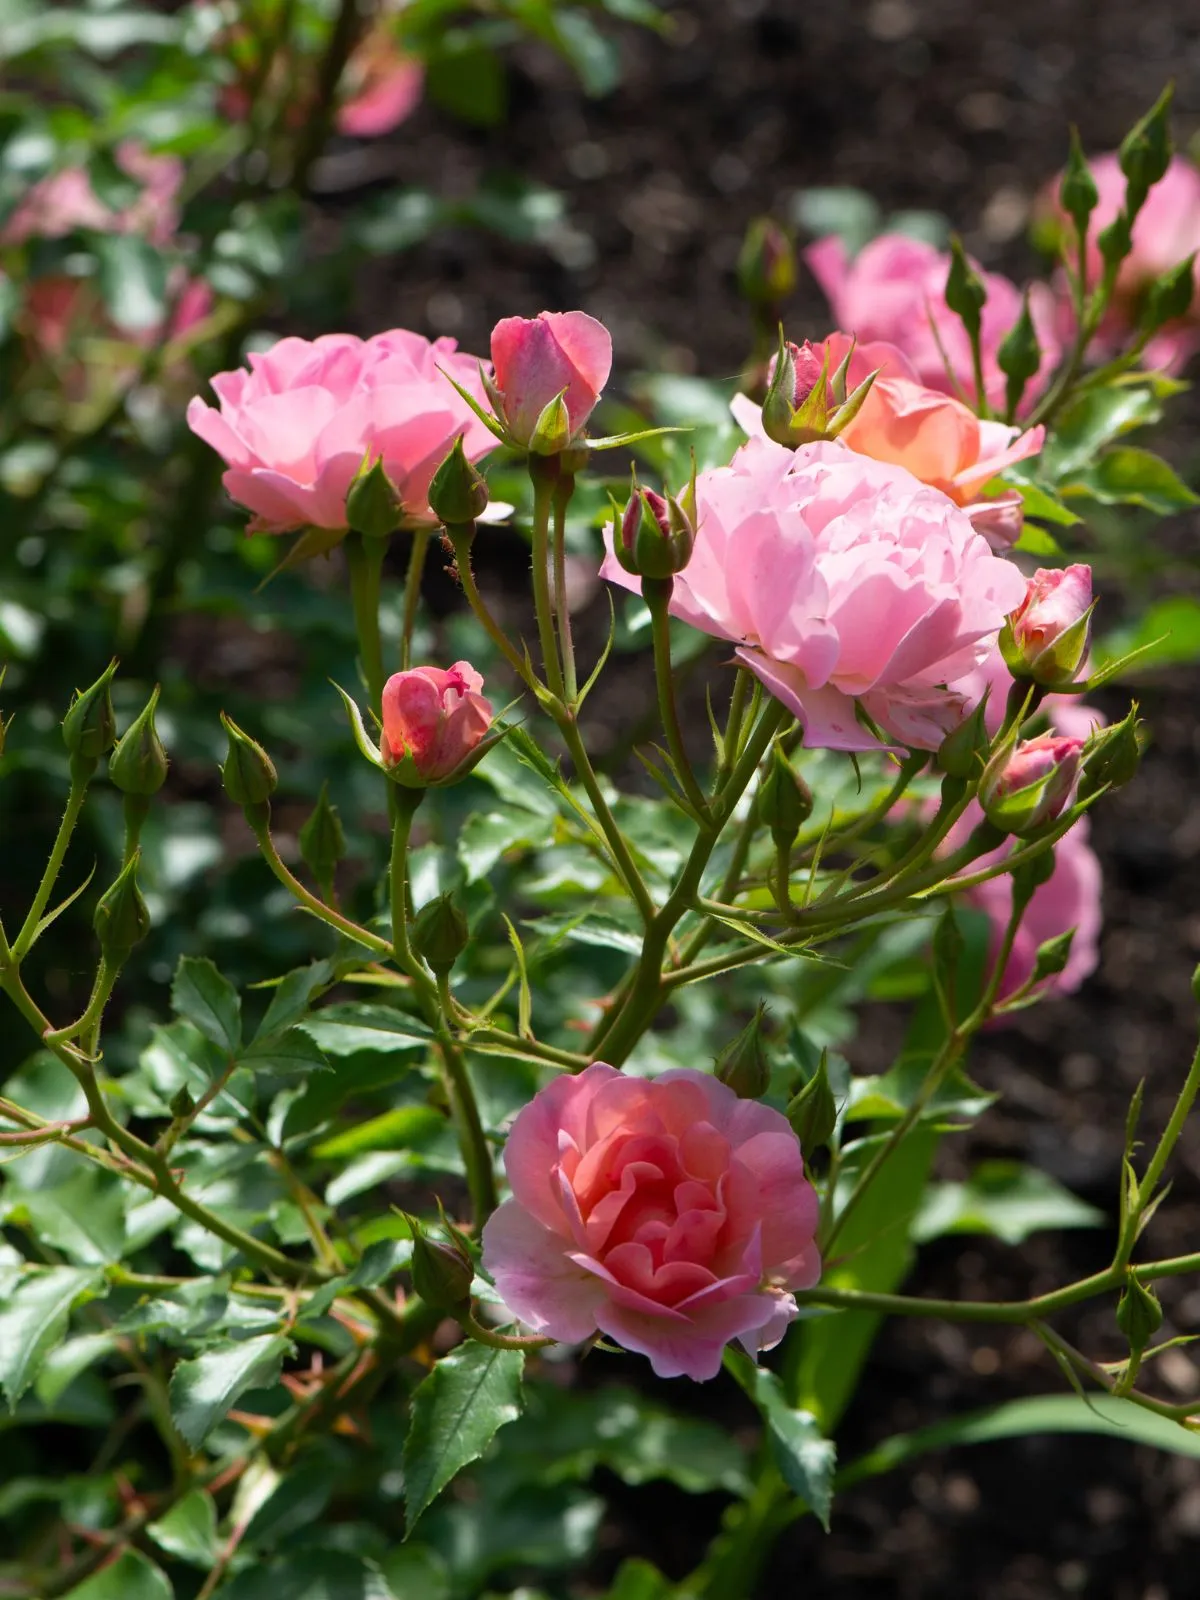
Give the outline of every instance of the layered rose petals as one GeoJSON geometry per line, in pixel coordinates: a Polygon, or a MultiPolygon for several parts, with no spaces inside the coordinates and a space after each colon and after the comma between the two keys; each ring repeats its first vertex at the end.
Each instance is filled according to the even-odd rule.
{"type": "Polygon", "coordinates": [[[753,1354],[776,1344],[797,1310],[790,1291],[814,1285],[821,1270],[814,1239],[819,1209],[795,1136],[779,1112],[739,1097],[708,1074],[684,1069],[642,1081],[597,1062],[576,1077],[562,1076],[545,1089],[516,1117],[504,1155],[512,1195],[489,1220],[483,1234],[484,1263],[509,1309],[531,1328],[565,1342],[579,1342],[599,1331],[649,1358],[659,1376],[713,1377],[720,1368],[723,1346],[736,1338],[753,1354]]]}
{"type": "Polygon", "coordinates": [[[582,311],[555,313],[544,311],[535,318],[512,317],[501,320],[492,331],[491,348],[496,388],[501,399],[502,420],[511,439],[522,446],[530,442],[544,408],[562,394],[572,436],[586,423],[611,372],[612,339],[604,325],[582,311]]]}
{"type": "Polygon", "coordinates": [[[483,678],[467,661],[460,661],[448,670],[426,665],[390,676],[382,692],[382,730],[379,754],[386,768],[404,767],[413,784],[425,785],[446,782],[471,755],[487,733],[492,721],[492,705],[481,693],[483,678]]]}

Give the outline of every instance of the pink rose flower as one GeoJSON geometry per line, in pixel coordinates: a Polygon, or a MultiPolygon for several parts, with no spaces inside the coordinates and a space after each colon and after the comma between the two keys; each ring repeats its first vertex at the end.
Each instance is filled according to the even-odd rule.
{"type": "MultiPolygon", "coordinates": [[[[898,347],[911,363],[921,384],[943,392],[973,396],[975,387],[969,339],[959,318],[945,304],[944,293],[951,257],[927,243],[894,233],[876,237],[851,261],[842,240],[832,235],[818,240],[805,251],[805,259],[829,301],[837,325],[863,342],[883,341],[898,347]]],[[[1004,408],[1006,380],[997,363],[998,347],[1020,316],[1022,296],[1015,284],[1001,276],[976,268],[989,295],[981,313],[981,343],[986,396],[993,408],[1004,408]]],[[[1055,299],[1048,286],[1033,285],[1029,303],[1042,354],[1040,370],[1026,387],[1023,399],[1029,405],[1047,382],[1060,356],[1055,299]]]]}
{"type": "Polygon", "coordinates": [[[536,318],[509,317],[497,323],[490,338],[499,416],[514,442],[525,446],[530,442],[543,409],[562,392],[572,436],[585,425],[608,378],[612,361],[611,335],[600,322],[583,312],[543,312],[536,318]]]}
{"type": "Polygon", "coordinates": [[[778,1343],[797,1311],[790,1290],[812,1287],[821,1273],[815,1238],[819,1208],[794,1134],[782,1114],[752,1100],[742,1100],[714,1078],[694,1069],[672,1070],[651,1081],[628,1077],[598,1062],[576,1076],[561,1075],[518,1114],[508,1139],[504,1162],[513,1194],[493,1215],[483,1231],[483,1260],[509,1310],[528,1326],[566,1343],[581,1342],[599,1331],[649,1358],[656,1374],[706,1380],[718,1374],[724,1344],[736,1338],[753,1355],[778,1343]]]}
{"type": "Polygon", "coordinates": [[[350,70],[352,90],[337,109],[336,130],[347,137],[372,139],[392,131],[410,116],[420,103],[424,85],[424,68],[420,61],[404,54],[396,47],[385,28],[369,35],[352,58],[350,70]]]}
{"type": "Polygon", "coordinates": [[[219,402],[219,410],[194,397],[187,410],[188,426],[222,455],[228,466],[222,481],[231,498],[255,514],[249,531],[286,532],[306,525],[336,530],[346,528],[345,496],[366,455],[381,460],[409,521],[427,524],[436,521],[426,501],[431,477],[461,433],[468,458],[475,461],[494,446],[494,438],[439,369],[449,372],[463,388],[485,401],[477,361],[456,353],[456,341],[444,337],[432,343],[416,333],[396,329],[364,340],[345,334],[325,335],[312,342],[290,336],[249,357],[249,368],[217,374],[211,381],[219,402]]]}
{"type": "MultiPolygon", "coordinates": [[[[921,484],[901,467],[869,460],[836,441],[805,445],[795,451],[754,438],[739,450],[729,466],[697,475],[697,532],[691,561],[674,582],[671,613],[715,636],[736,642],[738,658],[801,720],[808,746],[852,751],[879,750],[882,741],[857,715],[860,706],[889,739],[910,748],[935,749],[975,703],[960,684],[991,652],[1006,614],[1020,603],[1026,584],[1016,567],[996,556],[948,497],[921,484]]],[[[637,586],[613,554],[611,527],[602,576],[628,589],[637,586]]]]}
{"type": "Polygon", "coordinates": [[[152,154],[133,141],[125,141],[115,149],[115,162],[127,176],[142,185],[141,193],[122,211],[114,211],[97,197],[83,168],[64,168],[35,183],[20,201],[0,233],[0,244],[15,245],[34,237],[49,239],[63,237],[76,229],[142,235],[160,247],[172,242],[179,220],[177,196],[184,174],[183,163],[173,156],[152,154]]]}
{"type": "MultiPolygon", "coordinates": [[[[1151,188],[1133,224],[1131,253],[1120,265],[1114,296],[1097,339],[1102,354],[1114,352],[1136,324],[1140,299],[1148,285],[1200,249],[1200,170],[1186,157],[1173,156],[1162,180],[1151,188]]],[[[1108,153],[1088,163],[1100,197],[1089,221],[1088,272],[1090,283],[1097,283],[1103,265],[1096,240],[1123,207],[1126,185],[1116,153],[1108,153]]],[[[1200,345],[1200,264],[1194,264],[1196,292],[1188,315],[1158,331],[1141,358],[1145,367],[1178,371],[1200,345]]],[[[1061,209],[1058,193],[1061,178],[1046,188],[1040,208],[1071,241],[1074,227],[1061,209]]],[[[1074,319],[1063,284],[1061,306],[1066,333],[1073,337],[1074,319]]],[[[1073,243],[1067,245],[1074,260],[1073,243]]]]}
{"type": "Polygon", "coordinates": [[[483,677],[466,661],[458,661],[448,671],[427,665],[395,674],[387,680],[382,695],[381,761],[401,780],[418,788],[450,780],[485,737],[494,716],[490,702],[481,695],[483,677]]]}
{"type": "MultiPolygon", "coordinates": [[[[894,346],[879,342],[853,346],[849,336],[836,332],[817,346],[804,345],[797,363],[797,407],[814,386],[827,354],[829,373],[836,372],[849,352],[846,386],[850,393],[873,372],[879,372],[859,412],[837,437],[855,452],[904,467],[921,481],[940,490],[961,506],[995,551],[1007,551],[1019,536],[1023,520],[1022,498],[1017,491],[982,497],[982,488],[1003,469],[1040,452],[1046,430],[1041,426],[1026,430],[980,419],[957,398],[921,384],[909,359],[894,346]]],[[[761,408],[741,394],[730,405],[736,420],[750,436],[763,436],[761,408]]]]}
{"type": "Polygon", "coordinates": [[[1050,732],[1017,743],[1003,763],[985,771],[978,797],[988,819],[1007,832],[1021,835],[1034,834],[1059,819],[1073,799],[1080,771],[1084,741],[1050,732]]]}
{"type": "MultiPolygon", "coordinates": [[[[1045,979],[1039,987],[1045,993],[1072,993],[1095,970],[1099,959],[1099,936],[1102,924],[1100,863],[1090,845],[1088,818],[1081,817],[1056,845],[1053,875],[1035,890],[1024,914],[998,990],[998,998],[1004,1000],[1027,981],[1033,974],[1038,946],[1074,928],[1070,957],[1062,971],[1045,979]]],[[[991,959],[997,960],[1012,908],[1012,876],[1003,874],[963,891],[964,901],[987,913],[991,923],[991,959]]],[[[974,801],[946,838],[944,849],[948,852],[962,844],[983,816],[979,807],[974,801]]],[[[1011,853],[1013,846],[1008,843],[972,862],[971,874],[995,865],[1011,853]]]]}
{"type": "Polygon", "coordinates": [[[1038,569],[1029,581],[1026,596],[1011,618],[1001,642],[1010,666],[1022,676],[1052,687],[1063,688],[1074,682],[1088,651],[1090,618],[1093,605],[1091,568],[1085,564],[1074,564],[1062,569],[1038,569]]]}

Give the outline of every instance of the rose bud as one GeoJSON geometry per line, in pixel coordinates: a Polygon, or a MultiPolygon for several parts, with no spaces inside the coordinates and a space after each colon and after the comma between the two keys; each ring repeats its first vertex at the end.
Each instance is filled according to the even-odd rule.
{"type": "Polygon", "coordinates": [[[759,1099],[770,1086],[771,1068],[763,1043],[763,1027],[765,1008],[760,1002],[753,1018],[715,1059],[714,1074],[717,1080],[733,1090],[738,1097],[744,1099],[759,1099]]]}
{"type": "Polygon", "coordinates": [[[413,1245],[411,1268],[414,1289],[419,1298],[435,1310],[458,1316],[469,1308],[473,1275],[473,1268],[469,1257],[456,1240],[450,1243],[429,1239],[416,1219],[406,1214],[413,1245]]]}
{"type": "Polygon", "coordinates": [[[1070,803],[1079,773],[1083,740],[1048,733],[1020,743],[1005,757],[1002,752],[984,774],[978,796],[987,819],[1008,834],[1030,835],[1056,820],[1070,803]]]}
{"type": "Polygon", "coordinates": [[[449,671],[428,665],[394,674],[385,685],[382,697],[382,731],[379,748],[380,759],[389,777],[408,787],[419,788],[454,781],[474,764],[471,759],[492,724],[492,704],[479,693],[483,679],[467,661],[459,661],[449,671]]]}
{"type": "Polygon", "coordinates": [[[511,444],[529,448],[543,422],[538,441],[543,454],[549,441],[547,427],[554,422],[556,437],[565,412],[566,434],[557,448],[564,448],[586,423],[608,378],[612,359],[612,338],[600,322],[579,310],[565,313],[542,312],[536,319],[512,317],[501,320],[493,330],[491,343],[494,377],[485,381],[489,396],[511,444]]]}
{"type": "Polygon", "coordinates": [[[750,223],[737,262],[738,287],[743,298],[752,306],[765,309],[774,309],[794,291],[797,278],[796,256],[791,240],[781,227],[771,217],[760,217],[750,223]]]}
{"type": "Polygon", "coordinates": [[[255,808],[265,805],[277,786],[278,780],[275,766],[264,749],[222,712],[221,721],[228,738],[227,757],[221,769],[223,785],[229,798],[244,808],[255,808]]]}
{"type": "Polygon", "coordinates": [[[97,902],[92,920],[104,962],[111,967],[119,967],[128,957],[133,948],[145,938],[150,929],[150,916],[137,884],[139,853],[135,852],[116,880],[97,902]]]}
{"type": "Polygon", "coordinates": [[[1091,613],[1093,608],[1090,566],[1076,564],[1060,570],[1037,569],[1021,604],[1008,618],[999,639],[1003,659],[1015,679],[1029,679],[1049,689],[1062,689],[1074,683],[1088,651],[1091,613]]]}
{"type": "Polygon", "coordinates": [[[81,769],[80,776],[90,776],[98,760],[112,748],[116,741],[116,721],[111,696],[111,683],[117,664],[114,660],[94,684],[83,691],[77,691],[64,718],[62,726],[64,742],[72,760],[73,776],[76,765],[81,769]]]}
{"type": "Polygon", "coordinates": [[[446,893],[424,905],[414,921],[411,938],[414,949],[437,976],[447,975],[469,943],[470,935],[469,925],[465,916],[455,903],[452,894],[446,893]]]}
{"type": "Polygon", "coordinates": [[[777,443],[793,447],[824,435],[832,400],[828,385],[829,359],[827,353],[820,353],[808,340],[801,346],[781,339],[779,352],[773,358],[768,372],[769,383],[762,409],[762,427],[767,436],[777,443]]]}
{"type": "Polygon", "coordinates": [[[635,481],[632,495],[619,521],[614,547],[617,558],[626,571],[643,578],[666,579],[683,570],[690,560],[695,538],[694,518],[687,508],[692,502],[690,489],[679,499],[639,487],[635,481]]]}
{"type": "Polygon", "coordinates": [[[109,763],[109,776],[115,787],[128,796],[146,798],[156,794],[166,779],[168,767],[167,757],[155,725],[155,713],[161,689],[156,686],[147,705],[123,735],[113,751],[109,763]]]}

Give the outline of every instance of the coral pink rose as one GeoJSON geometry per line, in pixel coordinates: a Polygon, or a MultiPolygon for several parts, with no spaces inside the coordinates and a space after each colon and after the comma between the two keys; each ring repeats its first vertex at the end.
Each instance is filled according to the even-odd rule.
{"type": "Polygon", "coordinates": [[[77,229],[141,235],[163,247],[172,241],[179,221],[177,194],[184,176],[183,164],[174,156],[152,154],[133,141],[125,141],[115,149],[115,162],[125,175],[141,185],[141,191],[124,210],[115,211],[97,197],[83,168],[64,168],[33,185],[14,210],[0,234],[0,243],[15,245],[32,238],[60,238],[77,229]]]}
{"type": "MultiPolygon", "coordinates": [[[[949,394],[960,390],[970,398],[975,389],[970,342],[959,317],[946,306],[944,295],[951,257],[927,243],[901,235],[885,234],[868,243],[853,261],[838,236],[823,237],[808,248],[804,257],[830,303],[837,325],[863,342],[884,341],[903,351],[921,384],[949,394]]],[[[989,296],[981,314],[981,346],[986,397],[992,408],[1004,409],[1006,380],[997,363],[998,347],[1020,316],[1022,296],[1010,279],[977,269],[989,296]]],[[[1048,286],[1033,285],[1029,305],[1043,355],[1039,371],[1026,387],[1023,402],[1030,404],[1049,379],[1060,355],[1055,298],[1048,286]]]]}
{"type": "Polygon", "coordinates": [[[1012,670],[1021,676],[1050,687],[1062,689],[1074,683],[1088,652],[1091,613],[1093,608],[1091,568],[1085,564],[1073,564],[1061,569],[1038,569],[1029,581],[1025,599],[1010,618],[1000,645],[1012,670]]]}
{"type": "MultiPolygon", "coordinates": [[[[738,645],[737,655],[801,720],[808,746],[857,751],[880,749],[880,737],[859,716],[860,707],[889,740],[910,748],[935,749],[974,704],[959,683],[989,656],[1005,616],[1024,597],[1025,581],[1015,566],[995,556],[964,515],[946,496],[921,484],[902,468],[857,455],[839,442],[819,442],[792,450],[754,438],[739,450],[729,466],[697,475],[697,533],[691,561],[675,581],[670,611],[684,621],[738,645]]],[[[602,576],[628,589],[637,585],[613,555],[611,528],[602,576]]]]}
{"type": "Polygon", "coordinates": [[[480,694],[483,682],[481,675],[465,660],[446,670],[427,665],[395,674],[387,680],[382,695],[381,759],[399,780],[418,787],[441,783],[451,778],[478,746],[492,724],[492,704],[480,694]]]}
{"type": "Polygon", "coordinates": [[[249,357],[249,368],[217,374],[212,380],[219,410],[194,397],[187,411],[188,425],[223,457],[229,467],[222,480],[230,497],[255,514],[250,530],[281,533],[307,525],[334,530],[346,528],[345,494],[367,455],[380,459],[410,522],[428,524],[436,520],[426,501],[430,480],[459,434],[472,461],[494,448],[494,438],[439,369],[449,372],[463,388],[485,401],[476,358],[457,354],[455,340],[443,338],[432,343],[416,333],[396,329],[364,340],[348,334],[325,335],[312,342],[290,336],[249,357]]]}
{"type": "Polygon", "coordinates": [[[742,1100],[713,1077],[692,1069],[672,1070],[651,1081],[628,1077],[600,1062],[575,1077],[562,1075],[517,1115],[504,1154],[512,1195],[490,1218],[483,1232],[483,1263],[512,1314],[539,1332],[572,1344],[601,1332],[649,1358],[657,1375],[709,1379],[719,1372],[724,1344],[737,1338],[752,1355],[777,1344],[797,1311],[790,1290],[808,1288],[819,1280],[820,1262],[815,1242],[819,1208],[794,1134],[782,1114],[753,1100],[742,1100]]]}
{"type": "MultiPolygon", "coordinates": [[[[1120,266],[1114,295],[1097,340],[1101,354],[1113,354],[1136,325],[1141,297],[1150,284],[1200,249],[1200,171],[1190,160],[1177,155],[1171,159],[1164,177],[1150,191],[1132,226],[1132,250],[1120,266]]],[[[1088,273],[1091,284],[1097,282],[1103,265],[1096,239],[1123,208],[1126,184],[1115,152],[1100,156],[1088,164],[1100,196],[1089,223],[1088,273]]],[[[1188,315],[1163,327],[1149,343],[1141,359],[1146,367],[1177,371],[1200,345],[1200,264],[1194,263],[1195,293],[1188,315]]],[[[1062,212],[1058,196],[1060,178],[1046,189],[1039,209],[1072,241],[1073,226],[1062,212]]],[[[1060,300],[1065,332],[1073,337],[1074,321],[1064,283],[1060,300]]],[[[1074,246],[1068,241],[1069,258],[1074,260],[1074,246]]]]}
{"type": "Polygon", "coordinates": [[[528,446],[542,411],[562,393],[573,436],[587,421],[608,378],[612,362],[612,337],[600,322],[583,312],[552,313],[544,311],[535,318],[508,317],[497,323],[490,338],[498,414],[513,441],[528,446]]]}
{"type": "MultiPolygon", "coordinates": [[[[847,335],[835,332],[819,345],[802,347],[803,367],[797,362],[797,404],[810,392],[827,356],[829,372],[836,372],[848,354],[847,391],[852,391],[872,373],[878,373],[859,411],[838,436],[849,448],[870,458],[903,466],[921,481],[941,490],[962,507],[995,551],[1005,551],[1018,539],[1023,521],[1022,498],[1017,491],[982,497],[982,487],[1007,467],[1040,452],[1046,431],[1040,426],[1024,431],[998,422],[981,420],[958,399],[920,383],[908,358],[894,346],[879,342],[855,346],[847,335]]],[[[761,408],[741,394],[730,404],[737,422],[752,436],[762,436],[761,408]]]]}
{"type": "MultiPolygon", "coordinates": [[[[1033,975],[1038,945],[1075,929],[1068,961],[1062,971],[1045,979],[1039,988],[1050,993],[1073,993],[1097,967],[1099,936],[1102,924],[1100,863],[1090,846],[1088,819],[1080,818],[1056,845],[1053,875],[1035,890],[1023,917],[997,993],[1003,1001],[1033,975]]],[[[1012,909],[1012,879],[1004,873],[963,891],[965,901],[987,913],[991,923],[991,957],[997,959],[1012,909]]],[[[964,843],[983,815],[974,801],[949,834],[943,848],[947,853],[964,843]]],[[[972,862],[971,874],[996,865],[1014,848],[1008,843],[972,862]]]]}

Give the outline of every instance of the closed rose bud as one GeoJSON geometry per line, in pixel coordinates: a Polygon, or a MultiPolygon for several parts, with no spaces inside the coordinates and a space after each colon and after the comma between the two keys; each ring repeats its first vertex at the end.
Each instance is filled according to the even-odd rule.
{"type": "Polygon", "coordinates": [[[1118,788],[1131,780],[1137,771],[1142,752],[1136,703],[1121,722],[1095,734],[1086,747],[1080,790],[1081,797],[1089,798],[1103,788],[1118,788]]]}
{"type": "Polygon", "coordinates": [[[345,498],[345,515],[348,528],[367,537],[389,538],[400,526],[404,518],[404,510],[395,487],[384,468],[382,458],[371,459],[369,453],[350,485],[345,498]]]}
{"type": "Polygon", "coordinates": [[[324,893],[331,894],[337,865],[346,853],[346,840],[337,808],[329,800],[327,782],[322,787],[315,808],[300,830],[299,841],[301,856],[324,893]]]}
{"type": "Polygon", "coordinates": [[[770,830],[775,845],[786,850],[793,844],[802,826],[813,813],[813,796],[807,784],[792,767],[777,742],[773,748],[770,768],[758,791],[757,804],[759,820],[770,830]]]}
{"type": "Polygon", "coordinates": [[[114,660],[96,682],[87,689],[76,693],[62,724],[64,742],[74,764],[79,763],[88,768],[88,776],[100,758],[112,748],[116,737],[116,725],[111,696],[111,683],[117,664],[114,660]]]}
{"type": "Polygon", "coordinates": [[[636,486],[620,519],[619,534],[614,547],[617,558],[626,571],[643,578],[667,579],[684,570],[690,560],[695,536],[693,521],[681,500],[636,486]]]}
{"type": "Polygon", "coordinates": [[[786,1109],[786,1116],[799,1140],[802,1150],[809,1159],[818,1150],[829,1144],[836,1127],[837,1107],[828,1078],[827,1052],[823,1051],[817,1069],[813,1076],[791,1100],[786,1109]]]}
{"type": "Polygon", "coordinates": [[[468,945],[470,937],[469,925],[465,916],[455,903],[451,894],[447,893],[426,904],[417,915],[412,927],[411,940],[413,948],[436,975],[441,976],[448,973],[468,945]]]}
{"type": "Polygon", "coordinates": [[[167,757],[155,726],[155,712],[161,689],[157,685],[147,705],[122,736],[109,760],[109,778],[120,791],[129,796],[150,797],[157,793],[165,781],[168,768],[167,757]]]}
{"type": "Polygon", "coordinates": [[[1088,652],[1092,606],[1091,567],[1077,563],[1064,569],[1039,569],[1029,581],[1025,599],[1008,618],[999,638],[1001,653],[1014,678],[1031,680],[1049,689],[1062,689],[1074,683],[1088,652]]]}
{"type": "Polygon", "coordinates": [[[824,436],[832,402],[828,379],[829,359],[826,351],[815,349],[809,341],[800,346],[781,340],[780,347],[769,368],[769,383],[762,410],[762,430],[774,441],[792,448],[824,436]]]}
{"type": "Polygon", "coordinates": [[[225,790],[230,799],[242,807],[258,807],[267,802],[277,786],[278,779],[275,767],[264,749],[246,734],[222,712],[221,721],[228,737],[228,749],[226,759],[220,770],[225,790]]]}
{"type": "Polygon", "coordinates": [[[427,665],[392,675],[385,685],[382,697],[382,730],[379,749],[380,758],[390,778],[412,789],[454,781],[465,773],[492,722],[492,704],[479,693],[484,680],[467,661],[459,661],[449,671],[427,665]]]}
{"type": "Polygon", "coordinates": [[[1151,1286],[1143,1283],[1131,1272],[1118,1302],[1116,1318],[1119,1327],[1129,1343],[1132,1352],[1139,1356],[1162,1324],[1163,1315],[1161,1307],[1151,1286]]]}
{"type": "Polygon", "coordinates": [[[1050,733],[1017,744],[1013,751],[995,758],[981,780],[979,798],[987,820],[1005,832],[1018,835],[1032,834],[1056,820],[1070,803],[1079,773],[1084,741],[1050,733]]]}
{"type": "Polygon", "coordinates": [[[428,497],[431,509],[444,526],[456,527],[474,523],[490,502],[487,482],[468,460],[463,447],[463,438],[458,436],[452,449],[435,472],[430,485],[428,497]]]}
{"type": "Polygon", "coordinates": [[[488,391],[511,444],[528,448],[537,433],[539,453],[549,453],[549,446],[561,436],[560,450],[584,427],[609,377],[612,358],[611,336],[601,323],[579,310],[565,313],[544,312],[532,319],[513,317],[501,320],[492,332],[491,346],[494,374],[488,391]]]}
{"type": "Polygon", "coordinates": [[[97,902],[93,919],[93,924],[104,961],[111,967],[121,965],[135,946],[145,938],[151,926],[149,914],[138,887],[136,875],[139,856],[136,852],[116,880],[97,902]]]}
{"type": "Polygon", "coordinates": [[[771,1074],[770,1063],[764,1048],[762,1033],[765,1007],[760,1003],[751,1021],[722,1051],[716,1059],[714,1071],[716,1078],[743,1099],[758,1099],[768,1090],[771,1074]]]}
{"type": "Polygon", "coordinates": [[[743,298],[755,308],[774,309],[793,292],[796,283],[797,269],[794,247],[786,232],[771,217],[760,217],[750,223],[739,256],[737,266],[738,285],[743,298]]]}
{"type": "Polygon", "coordinates": [[[969,779],[978,775],[982,770],[991,742],[986,723],[988,697],[986,693],[970,716],[946,736],[936,754],[936,764],[940,771],[954,778],[969,779]]]}
{"type": "Polygon", "coordinates": [[[413,1250],[410,1270],[414,1289],[419,1298],[435,1310],[457,1315],[469,1307],[473,1272],[472,1264],[469,1257],[456,1242],[451,1244],[429,1239],[415,1218],[406,1216],[412,1237],[413,1250]]]}

